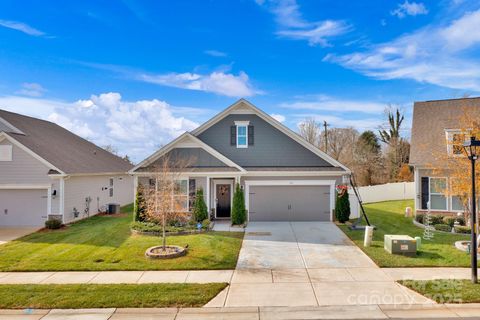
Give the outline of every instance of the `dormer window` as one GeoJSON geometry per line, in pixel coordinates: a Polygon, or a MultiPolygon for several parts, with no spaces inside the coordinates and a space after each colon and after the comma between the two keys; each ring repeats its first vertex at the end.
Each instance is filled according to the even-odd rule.
{"type": "Polygon", "coordinates": [[[231,145],[236,146],[236,148],[248,148],[249,145],[253,145],[253,126],[249,125],[249,121],[235,121],[235,126],[231,126],[231,145]]]}
{"type": "Polygon", "coordinates": [[[447,131],[446,129],[447,145],[447,151],[449,156],[462,156],[463,154],[463,144],[466,140],[466,138],[465,133],[464,133],[459,130],[454,130],[448,129],[447,131]]]}

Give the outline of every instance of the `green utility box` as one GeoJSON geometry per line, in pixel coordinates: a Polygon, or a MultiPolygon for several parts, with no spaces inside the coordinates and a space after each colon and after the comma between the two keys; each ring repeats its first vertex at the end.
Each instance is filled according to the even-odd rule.
{"type": "Polygon", "coordinates": [[[396,254],[403,255],[411,257],[415,257],[417,252],[416,240],[408,235],[384,235],[384,246],[385,250],[392,254],[396,254]]]}

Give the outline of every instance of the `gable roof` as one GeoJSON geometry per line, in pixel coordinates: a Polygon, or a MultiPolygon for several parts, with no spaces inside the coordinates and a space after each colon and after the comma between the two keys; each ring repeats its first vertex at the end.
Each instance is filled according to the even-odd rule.
{"type": "Polygon", "coordinates": [[[29,150],[42,160],[54,170],[63,174],[90,174],[113,173],[126,173],[132,166],[130,163],[115,155],[78,136],[54,123],[0,109],[0,132],[7,137],[11,141],[29,150]]]}
{"type": "Polygon", "coordinates": [[[446,130],[459,129],[458,126],[459,117],[461,117],[465,108],[475,117],[480,117],[480,97],[468,98],[426,101],[414,103],[410,153],[409,161],[411,165],[421,166],[424,165],[436,165],[436,155],[442,152],[447,152],[446,135],[446,130]]]}
{"type": "MultiPolygon", "coordinates": [[[[197,138],[200,134],[230,114],[235,113],[252,114],[256,115],[286,135],[336,168],[344,171],[347,173],[351,171],[338,161],[329,156],[313,145],[308,142],[299,135],[276,120],[272,117],[256,107],[245,99],[241,99],[236,102],[197,128],[188,133],[183,134],[141,162],[129,171],[132,173],[140,168],[148,165],[169,151],[176,147],[181,146],[185,139],[189,139],[195,144],[189,147],[200,146],[217,158],[230,166],[236,168],[241,172],[246,172],[246,170],[213,148],[197,138]]],[[[290,168],[293,170],[302,170],[298,168],[290,168]]],[[[277,169],[272,168],[273,172],[277,169]]]]}
{"type": "Polygon", "coordinates": [[[236,169],[241,172],[246,172],[243,168],[231,160],[220,153],[216,150],[188,132],[185,132],[180,136],[153,154],[142,161],[129,171],[132,173],[141,168],[147,166],[176,147],[184,146],[193,147],[199,147],[203,149],[213,156],[227,165],[236,169]]]}
{"type": "Polygon", "coordinates": [[[338,167],[350,173],[350,169],[328,155],[312,144],[307,141],[297,133],[287,127],[245,99],[242,98],[237,101],[215,116],[191,132],[191,134],[197,136],[227,116],[232,113],[253,113],[292,139],[307,149],[315,154],[335,167],[338,167]]]}

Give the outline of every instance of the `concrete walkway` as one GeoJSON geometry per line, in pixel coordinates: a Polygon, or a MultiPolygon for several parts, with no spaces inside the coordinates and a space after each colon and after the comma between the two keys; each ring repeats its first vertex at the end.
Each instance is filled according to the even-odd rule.
{"type": "Polygon", "coordinates": [[[1,227],[0,230],[0,245],[11,241],[37,231],[40,227],[1,227]]]}
{"type": "Polygon", "coordinates": [[[67,319],[86,320],[135,320],[139,319],[180,320],[199,320],[222,319],[227,320],[231,319],[240,320],[280,320],[319,319],[443,319],[477,319],[480,314],[480,304],[472,304],[470,305],[433,305],[425,306],[421,305],[407,306],[392,306],[378,305],[356,306],[302,307],[255,307],[233,308],[195,308],[125,309],[108,308],[104,309],[88,309],[66,310],[62,309],[44,310],[0,310],[0,319],[9,320],[19,319],[26,320],[63,320],[67,319]]]}

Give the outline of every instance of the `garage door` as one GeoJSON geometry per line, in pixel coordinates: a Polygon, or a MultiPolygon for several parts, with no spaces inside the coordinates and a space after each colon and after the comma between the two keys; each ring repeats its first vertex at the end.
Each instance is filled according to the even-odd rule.
{"type": "Polygon", "coordinates": [[[249,191],[249,221],[330,221],[330,186],[289,186],[250,186],[249,191]]]}
{"type": "Polygon", "coordinates": [[[20,189],[18,190],[0,190],[0,226],[43,226],[45,221],[47,218],[47,189],[20,189]]]}

